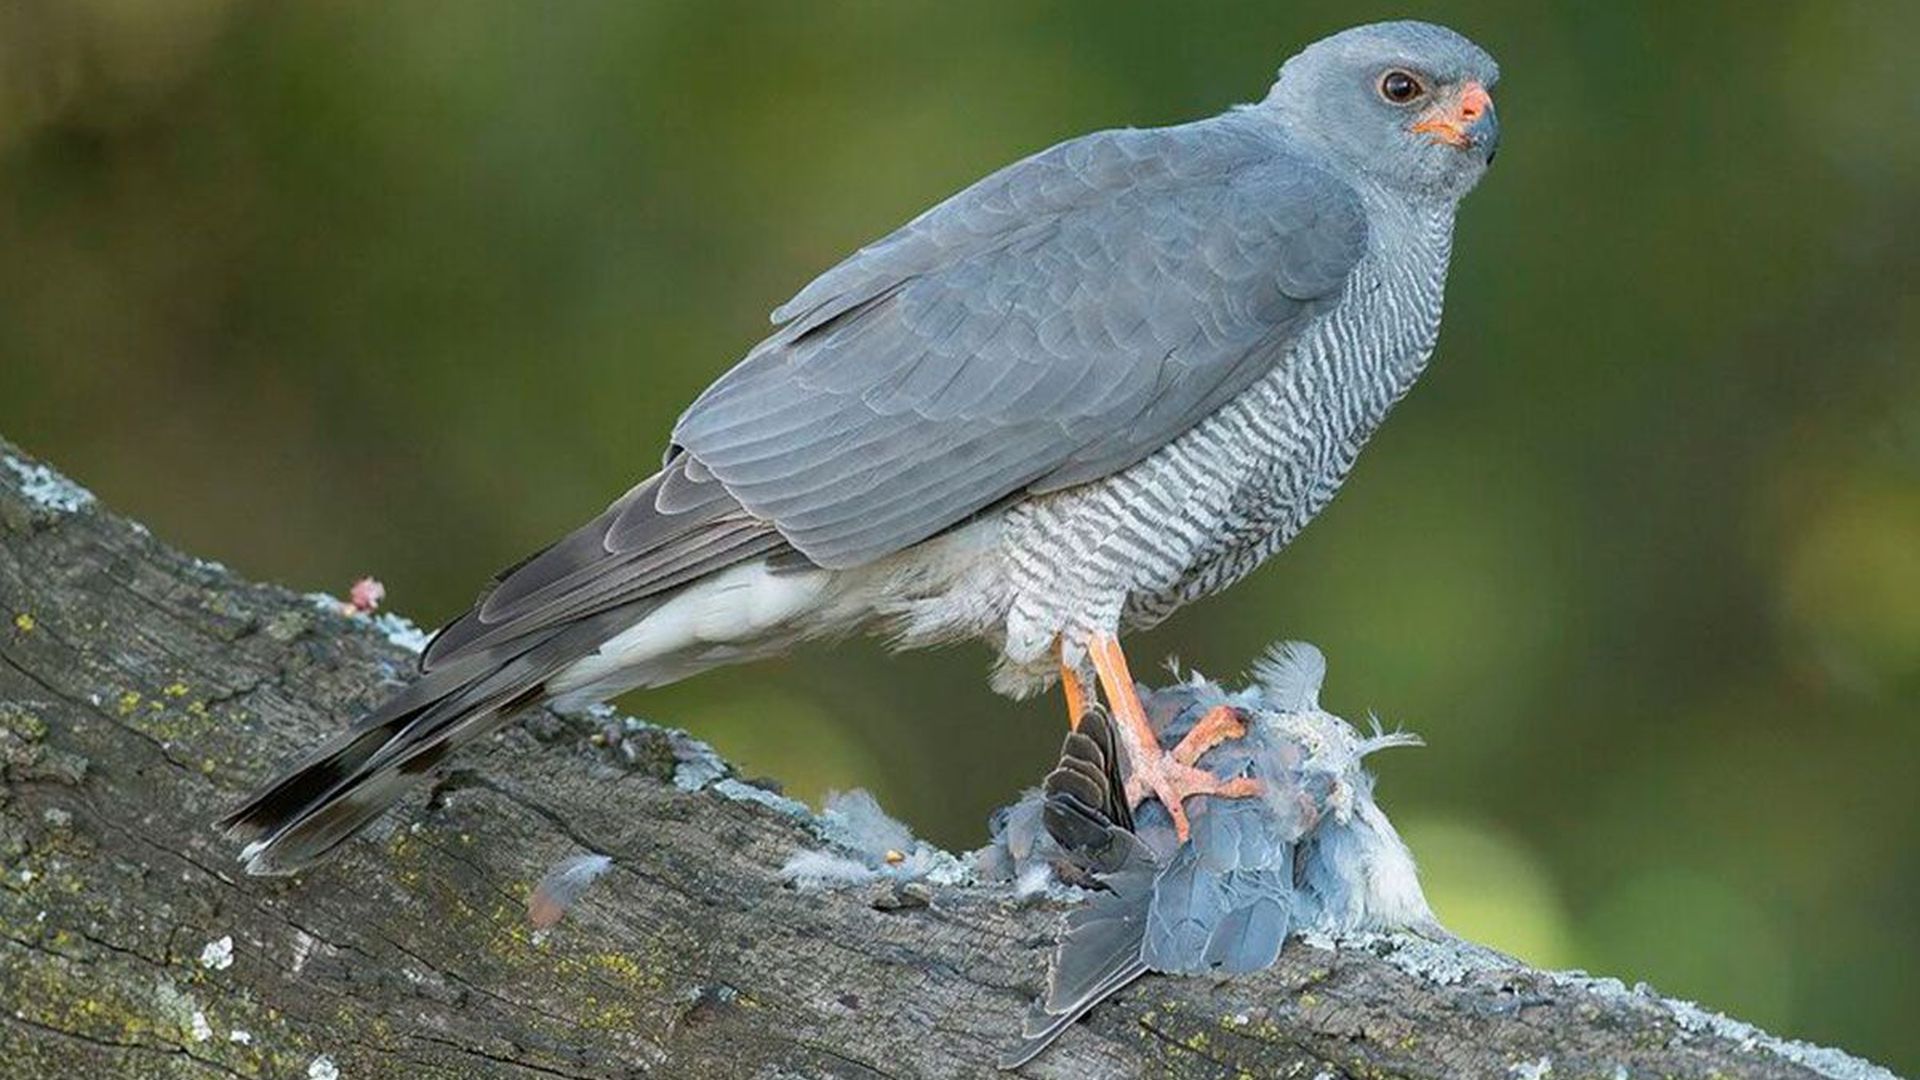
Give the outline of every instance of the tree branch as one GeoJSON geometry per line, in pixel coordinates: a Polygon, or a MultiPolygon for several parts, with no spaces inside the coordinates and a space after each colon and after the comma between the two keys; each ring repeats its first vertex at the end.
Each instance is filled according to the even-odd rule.
{"type": "MultiPolygon", "coordinates": [[[[708,783],[697,743],[650,727],[609,741],[592,720],[543,716],[509,730],[442,779],[432,794],[325,866],[290,880],[246,878],[208,822],[278,763],[336,727],[410,670],[413,657],[370,623],[172,551],[0,440],[0,1058],[15,1076],[370,1076],[375,1077],[987,1076],[1040,987],[1061,909],[1018,905],[998,886],[886,886],[823,896],[783,887],[776,869],[797,849],[821,843],[810,818],[740,782],[708,783]],[[529,888],[547,866],[583,850],[611,855],[614,867],[551,932],[536,934],[525,913],[529,888]]],[[[1780,1042],[1731,1021],[1612,982],[1541,972],[1467,943],[1374,936],[1335,943],[1290,942],[1272,971],[1232,981],[1149,977],[1100,1007],[1025,1071],[1028,1076],[1597,1077],[1890,1077],[1840,1053],[1780,1042]]]]}

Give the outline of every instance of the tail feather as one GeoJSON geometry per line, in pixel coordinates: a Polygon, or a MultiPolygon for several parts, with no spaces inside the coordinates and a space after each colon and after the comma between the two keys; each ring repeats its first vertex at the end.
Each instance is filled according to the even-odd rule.
{"type": "Polygon", "coordinates": [[[320,859],[368,825],[450,753],[496,729],[519,710],[544,700],[547,680],[658,605],[653,599],[611,610],[532,639],[461,658],[458,662],[424,675],[368,714],[356,726],[320,746],[217,823],[231,838],[248,841],[240,857],[252,874],[290,874],[320,859]]]}
{"type": "Polygon", "coordinates": [[[1100,983],[1089,988],[1086,993],[1060,1013],[1051,1013],[1036,1004],[1030,1011],[1024,1023],[1019,1044],[995,1062],[999,1069],[1009,1071],[1020,1068],[1035,1058],[1094,1007],[1149,971],[1144,962],[1134,959],[1117,963],[1100,983]]]}
{"type": "Polygon", "coordinates": [[[678,451],[658,473],[635,486],[592,521],[500,575],[470,611],[439,631],[421,656],[421,678],[268,785],[221,823],[231,835],[251,841],[242,856],[253,873],[288,873],[316,860],[367,825],[445,755],[492,730],[518,709],[545,699],[550,679],[644,617],[691,582],[760,557],[800,558],[771,523],[752,516],[690,455],[678,451]]]}

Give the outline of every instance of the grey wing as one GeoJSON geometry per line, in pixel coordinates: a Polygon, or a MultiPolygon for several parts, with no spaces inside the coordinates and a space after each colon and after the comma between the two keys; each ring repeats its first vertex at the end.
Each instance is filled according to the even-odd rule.
{"type": "Polygon", "coordinates": [[[503,572],[468,612],[438,632],[421,658],[423,673],[440,670],[464,658],[503,648],[638,600],[656,596],[718,569],[752,558],[781,553],[791,555],[791,549],[771,524],[749,513],[696,461],[682,455],[620,497],[601,515],[540,552],[503,572]]]}
{"type": "Polygon", "coordinates": [[[1268,734],[1254,726],[1245,737],[1216,747],[1199,764],[1220,777],[1259,776],[1273,795],[1229,799],[1202,795],[1191,808],[1192,833],[1154,882],[1142,956],[1152,970],[1172,973],[1245,972],[1263,969],[1274,961],[1294,920],[1294,853],[1305,826],[1285,789],[1286,778],[1277,765],[1277,746],[1268,734]]]}
{"type": "Polygon", "coordinates": [[[771,522],[799,552],[828,568],[859,565],[925,539],[1016,493],[1061,488],[1112,474],[1167,443],[1271,369],[1302,331],[1337,301],[1365,243],[1365,219],[1352,191],[1232,115],[1176,128],[1103,132],[1062,144],[990,176],[822,276],[774,314],[784,325],[686,410],[672,441],[702,465],[754,516],[771,522]]]}

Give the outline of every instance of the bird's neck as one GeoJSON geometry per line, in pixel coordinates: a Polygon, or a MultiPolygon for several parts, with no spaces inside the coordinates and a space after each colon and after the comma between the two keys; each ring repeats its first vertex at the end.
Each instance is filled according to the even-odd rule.
{"type": "Polygon", "coordinates": [[[1383,409],[1399,399],[1419,376],[1438,342],[1457,200],[1412,199],[1376,186],[1360,188],[1371,222],[1368,287],[1377,320],[1389,339],[1381,343],[1387,363],[1383,409]]]}

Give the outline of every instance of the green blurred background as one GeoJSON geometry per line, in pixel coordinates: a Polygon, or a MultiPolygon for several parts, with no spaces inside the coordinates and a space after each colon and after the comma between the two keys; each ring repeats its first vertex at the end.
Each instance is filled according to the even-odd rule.
{"type": "MultiPolygon", "coordinates": [[[[766,311],[839,256],[1000,163],[1104,125],[1173,123],[1262,95],[1277,64],[1302,43],[1357,20],[1412,13],[1454,24],[1499,56],[1506,151],[1461,218],[1447,326],[1434,368],[1365,454],[1346,491],[1296,545],[1250,581],[1132,645],[1138,663],[1172,653],[1224,677],[1280,636],[1315,640],[1332,659],[1327,702],[1353,718],[1371,710],[1427,735],[1432,748],[1379,758],[1385,803],[1410,836],[1438,909],[1453,926],[1541,962],[1642,978],[1773,1027],[1920,1069],[1920,792],[1920,374],[1920,97],[1911,68],[1920,4],[1416,3],[650,3],[15,0],[0,6],[0,428],[179,545],[257,577],[340,593],[361,573],[385,579],[392,607],[430,624],[456,613],[492,571],[589,516],[649,468],[678,409],[764,332],[766,311]]],[[[624,704],[694,731],[803,796],[863,784],[933,839],[971,847],[988,811],[1041,772],[1061,733],[1057,702],[1011,704],[989,695],[981,649],[890,658],[861,643],[694,682],[624,704]]]]}

